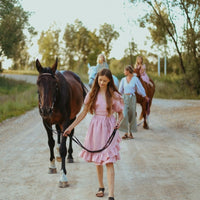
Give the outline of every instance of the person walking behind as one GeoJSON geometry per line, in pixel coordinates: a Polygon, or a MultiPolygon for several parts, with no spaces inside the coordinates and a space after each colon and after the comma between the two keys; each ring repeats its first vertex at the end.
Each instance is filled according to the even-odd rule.
{"type": "Polygon", "coordinates": [[[147,65],[143,64],[143,57],[141,56],[137,56],[136,61],[134,68],[139,69],[140,75],[143,81],[145,82],[152,87],[153,87],[153,83],[150,81],[149,77],[146,72],[146,66],[147,65]]]}
{"type": "Polygon", "coordinates": [[[123,139],[134,139],[133,133],[137,131],[136,111],[136,98],[135,94],[136,90],[137,92],[148,100],[148,98],[146,95],[145,89],[143,87],[139,79],[134,75],[133,74],[133,68],[129,65],[125,67],[124,72],[125,77],[123,78],[122,79],[119,86],[119,91],[122,95],[123,93],[124,101],[124,108],[123,113],[124,117],[120,125],[119,131],[120,130],[126,133],[124,135],[122,138],[123,139]]]}
{"type": "Polygon", "coordinates": [[[106,61],[106,58],[104,54],[99,54],[97,58],[97,63],[96,68],[97,66],[97,72],[98,72],[102,69],[104,68],[109,69],[109,67],[106,61]]]}
{"type": "MultiPolygon", "coordinates": [[[[123,106],[124,108],[123,100],[120,94],[114,84],[111,71],[108,69],[103,69],[99,72],[98,72],[93,84],[90,92],[86,96],[84,103],[84,107],[83,111],[79,114],[75,121],[63,132],[64,136],[68,136],[74,127],[78,125],[84,118],[88,112],[94,114],[91,120],[85,140],[84,145],[87,149],[92,150],[96,150],[100,149],[105,145],[112,133],[115,128],[119,128],[120,123],[123,118],[123,106]],[[114,112],[118,113],[118,118],[117,122],[113,114],[114,112]]],[[[99,153],[91,153],[83,149],[80,154],[80,158],[81,157],[88,162],[94,162],[96,165],[97,174],[98,178],[99,186],[98,192],[96,194],[97,197],[103,197],[105,188],[104,189],[103,176],[103,165],[106,165],[107,171],[108,188],[108,192],[109,200],[114,200],[114,180],[115,176],[114,169],[114,163],[121,158],[120,157],[119,152],[120,148],[119,144],[121,140],[118,130],[111,144],[106,149],[99,153]]]]}

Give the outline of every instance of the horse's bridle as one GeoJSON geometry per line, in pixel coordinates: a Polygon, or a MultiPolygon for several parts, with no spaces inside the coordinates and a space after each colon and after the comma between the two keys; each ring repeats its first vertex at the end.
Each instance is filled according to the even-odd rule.
{"type": "MultiPolygon", "coordinates": [[[[52,105],[50,109],[52,110],[53,113],[54,104],[55,105],[57,93],[58,91],[58,83],[56,83],[56,92],[54,93],[52,105]]],[[[45,76],[50,76],[55,79],[56,79],[55,75],[48,73],[43,73],[39,75],[38,80],[45,76]]],[[[41,111],[41,104],[40,95],[38,91],[38,96],[39,108],[41,111]]]]}

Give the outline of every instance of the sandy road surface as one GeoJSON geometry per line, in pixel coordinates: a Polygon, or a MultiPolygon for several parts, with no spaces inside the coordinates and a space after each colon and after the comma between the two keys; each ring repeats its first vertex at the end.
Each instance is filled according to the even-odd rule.
{"type": "MultiPolygon", "coordinates": [[[[139,126],[134,140],[126,140],[121,142],[121,160],[115,164],[116,181],[115,188],[115,200],[200,200],[200,101],[186,100],[168,100],[154,99],[151,112],[150,121],[150,130],[145,130],[139,126]]],[[[69,200],[96,200],[100,198],[94,197],[98,187],[95,167],[94,164],[84,162],[78,155],[80,151],[80,147],[74,144],[74,152],[73,154],[75,163],[71,164],[67,164],[68,177],[70,186],[63,189],[58,187],[58,182],[60,177],[59,173],[53,175],[48,174],[49,156],[46,133],[42,125],[41,118],[36,108],[22,116],[7,120],[0,124],[0,151],[1,155],[0,164],[0,200],[69,200]]],[[[85,133],[92,115],[87,115],[86,117],[75,130],[76,136],[83,142],[85,133]]],[[[107,200],[107,182],[106,173],[104,177],[106,190],[105,197],[100,199],[107,200]]],[[[56,163],[59,172],[60,163],[56,163]]],[[[137,106],[138,113],[141,108],[137,106]]],[[[121,137],[124,134],[120,132],[121,137]]]]}

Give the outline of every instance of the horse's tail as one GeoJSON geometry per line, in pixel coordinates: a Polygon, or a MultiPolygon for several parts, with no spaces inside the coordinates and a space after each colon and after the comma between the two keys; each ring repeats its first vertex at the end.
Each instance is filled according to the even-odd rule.
{"type": "Polygon", "coordinates": [[[83,94],[84,99],[88,91],[87,87],[84,85],[82,81],[80,81],[81,87],[82,85],[83,93],[83,94]]]}

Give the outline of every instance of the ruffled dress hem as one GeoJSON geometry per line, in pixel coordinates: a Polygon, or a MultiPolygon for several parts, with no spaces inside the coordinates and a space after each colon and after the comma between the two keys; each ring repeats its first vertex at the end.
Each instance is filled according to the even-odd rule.
{"type": "MultiPolygon", "coordinates": [[[[114,163],[118,160],[120,160],[120,156],[119,152],[120,148],[119,142],[120,144],[121,139],[118,133],[114,136],[118,138],[115,141],[115,146],[111,146],[113,147],[111,149],[110,146],[106,149],[101,152],[97,153],[92,153],[85,151],[87,150],[82,150],[79,155],[82,158],[87,162],[93,162],[97,165],[103,165],[109,163],[114,163]]],[[[112,145],[112,144],[113,143],[109,144],[112,145]]],[[[98,149],[93,149],[96,150],[98,149]]]]}

